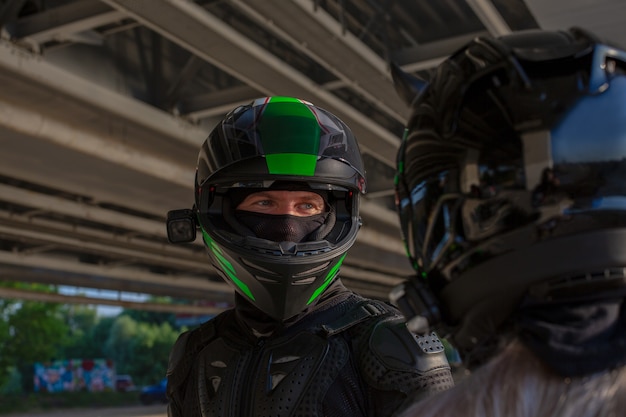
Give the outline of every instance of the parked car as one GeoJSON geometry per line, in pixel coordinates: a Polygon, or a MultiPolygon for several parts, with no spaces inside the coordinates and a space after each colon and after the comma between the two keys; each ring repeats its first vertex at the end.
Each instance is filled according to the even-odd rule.
{"type": "Polygon", "coordinates": [[[146,386],[141,390],[139,399],[142,404],[147,405],[158,403],[162,403],[164,404],[169,402],[169,400],[166,393],[167,379],[165,378],[158,383],[153,385],[146,386]]]}
{"type": "Polygon", "coordinates": [[[119,392],[125,392],[132,391],[136,390],[136,388],[132,378],[130,375],[117,375],[115,379],[115,390],[119,392]]]}

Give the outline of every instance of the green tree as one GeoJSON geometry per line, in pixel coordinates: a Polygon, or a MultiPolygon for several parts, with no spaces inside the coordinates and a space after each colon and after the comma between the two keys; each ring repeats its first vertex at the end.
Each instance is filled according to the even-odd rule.
{"type": "MultiPolygon", "coordinates": [[[[131,374],[136,384],[140,385],[152,383],[161,379],[165,374],[170,350],[181,330],[173,328],[174,315],[170,313],[157,313],[132,310],[126,310],[117,317],[98,317],[96,309],[88,306],[0,299],[0,388],[6,387],[9,381],[22,381],[27,392],[33,389],[32,381],[33,363],[57,359],[85,359],[106,358],[114,360],[118,374],[131,374]]],[[[53,287],[36,284],[12,283],[4,281],[0,285],[42,291],[56,291],[53,287]]]]}
{"type": "Polygon", "coordinates": [[[10,376],[12,365],[11,358],[6,355],[11,338],[10,326],[8,320],[10,315],[12,300],[6,300],[0,299],[0,387],[4,385],[8,380],[10,376]]]}
{"type": "Polygon", "coordinates": [[[172,346],[179,334],[169,323],[156,324],[152,323],[138,322],[127,315],[120,315],[113,324],[105,350],[115,362],[117,373],[130,374],[138,385],[152,384],[165,376],[169,354],[172,346]]]}
{"type": "Polygon", "coordinates": [[[128,373],[138,376],[137,382],[141,384],[153,383],[160,380],[166,375],[169,353],[179,333],[173,329],[169,323],[156,324],[140,323],[138,337],[134,340],[133,351],[135,359],[131,362],[131,366],[128,373]]]}
{"type": "Polygon", "coordinates": [[[120,315],[115,320],[111,326],[109,336],[105,344],[104,349],[105,354],[115,362],[116,369],[118,373],[126,373],[125,366],[133,360],[133,355],[131,347],[133,339],[138,334],[138,323],[130,317],[126,315],[120,315]]]}
{"type": "Polygon", "coordinates": [[[9,342],[4,345],[4,350],[0,355],[7,358],[16,368],[22,376],[24,391],[33,391],[33,381],[31,377],[33,370],[33,363],[56,359],[60,349],[70,343],[68,327],[61,312],[61,305],[34,301],[27,301],[22,303],[8,318],[9,333],[11,337],[9,342]]]}
{"type": "Polygon", "coordinates": [[[68,345],[60,349],[58,354],[59,358],[75,359],[90,358],[100,358],[105,357],[103,350],[103,346],[106,341],[112,321],[105,321],[105,329],[102,329],[102,320],[98,317],[96,309],[92,306],[78,305],[67,305],[63,310],[68,324],[69,336],[69,341],[68,345]]]}
{"type": "Polygon", "coordinates": [[[92,330],[89,337],[94,344],[98,346],[99,350],[97,355],[93,357],[108,357],[105,351],[105,347],[110,335],[111,329],[116,320],[116,317],[108,316],[106,317],[99,317],[97,322],[95,326],[92,330]]]}
{"type": "MultiPolygon", "coordinates": [[[[134,319],[135,321],[140,322],[156,324],[169,323],[173,327],[175,327],[176,316],[174,313],[150,311],[142,310],[124,309],[122,313],[123,315],[127,315],[134,319]]],[[[169,297],[158,297],[152,296],[147,300],[152,303],[161,303],[168,304],[172,303],[172,299],[169,297]]]]}
{"type": "MultiPolygon", "coordinates": [[[[14,299],[0,299],[0,386],[3,386],[7,382],[10,377],[11,373],[15,371],[14,358],[8,354],[11,349],[12,333],[10,322],[10,317],[20,306],[19,301],[14,299]]],[[[0,284],[1,287],[12,288],[23,288],[27,285],[8,281],[2,281],[0,284]]]]}

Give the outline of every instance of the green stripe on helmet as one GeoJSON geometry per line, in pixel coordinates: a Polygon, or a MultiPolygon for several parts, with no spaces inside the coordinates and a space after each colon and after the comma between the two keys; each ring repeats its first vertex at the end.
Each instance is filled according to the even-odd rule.
{"type": "Polygon", "coordinates": [[[255,298],[247,285],[237,278],[234,267],[232,265],[223,255],[221,250],[217,244],[213,241],[205,230],[201,227],[203,238],[205,242],[215,256],[216,260],[223,271],[242,292],[254,301],[255,298]]]}
{"type": "Polygon", "coordinates": [[[343,261],[347,254],[348,253],[344,253],[342,257],[339,260],[328,273],[323,283],[314,292],[306,304],[309,305],[323,293],[323,292],[333,280],[338,273],[341,265],[343,261]]]}
{"type": "Polygon", "coordinates": [[[285,97],[272,98],[263,111],[258,127],[265,154],[269,172],[273,174],[313,176],[315,169],[319,150],[321,131],[317,118],[308,105],[297,99],[285,97]]]}
{"type": "Polygon", "coordinates": [[[269,97],[269,102],[272,103],[286,102],[295,103],[302,103],[302,100],[294,97],[284,96],[271,96],[273,97],[269,97]]]}
{"type": "Polygon", "coordinates": [[[274,174],[314,176],[317,159],[317,155],[290,153],[286,154],[274,154],[266,155],[266,161],[269,173],[274,174]]]}

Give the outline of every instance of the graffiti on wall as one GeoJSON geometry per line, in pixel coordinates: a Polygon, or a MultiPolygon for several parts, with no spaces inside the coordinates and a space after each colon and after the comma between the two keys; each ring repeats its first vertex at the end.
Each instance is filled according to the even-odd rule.
{"type": "Polygon", "coordinates": [[[114,390],[115,369],[112,361],[105,359],[68,359],[66,360],[58,360],[46,362],[35,363],[34,368],[34,382],[35,392],[89,391],[94,392],[114,390]]]}

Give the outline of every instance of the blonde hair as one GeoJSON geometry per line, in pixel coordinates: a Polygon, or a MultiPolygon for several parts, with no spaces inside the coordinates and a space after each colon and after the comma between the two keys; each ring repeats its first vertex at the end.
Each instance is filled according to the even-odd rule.
{"type": "Polygon", "coordinates": [[[398,417],[538,417],[616,417],[624,415],[626,408],[626,367],[579,378],[564,378],[557,375],[540,362],[531,352],[518,341],[514,339],[501,352],[486,364],[470,375],[461,380],[454,388],[440,393],[412,405],[398,417]]]}

